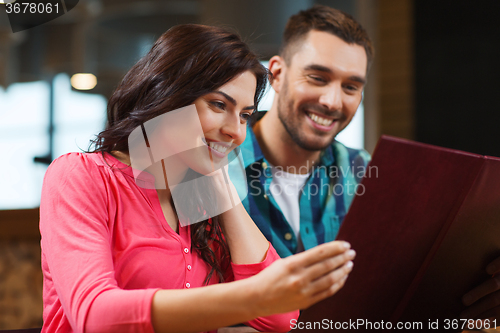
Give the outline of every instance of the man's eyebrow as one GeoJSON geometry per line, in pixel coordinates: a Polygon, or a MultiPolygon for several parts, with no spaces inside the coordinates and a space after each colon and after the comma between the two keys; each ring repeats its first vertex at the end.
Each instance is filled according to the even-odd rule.
{"type": "Polygon", "coordinates": [[[311,70],[325,72],[330,74],[334,72],[329,68],[328,67],[316,64],[310,64],[303,69],[307,70],[311,70]]]}
{"type": "MultiPolygon", "coordinates": [[[[235,99],[229,95],[221,91],[218,90],[213,92],[216,93],[220,94],[226,98],[229,102],[235,106],[237,105],[237,103],[235,99]]],[[[249,110],[256,109],[256,108],[253,104],[252,106],[248,106],[243,108],[243,110],[249,110]]]]}
{"type": "MultiPolygon", "coordinates": [[[[308,70],[310,70],[324,72],[329,74],[333,74],[333,73],[332,69],[328,68],[328,67],[316,64],[312,64],[307,66],[303,69],[308,70]]],[[[354,76],[350,76],[349,79],[350,80],[361,83],[361,84],[365,85],[366,83],[366,79],[363,77],[356,75],[352,75],[354,76]]]]}
{"type": "Polygon", "coordinates": [[[362,77],[354,75],[354,76],[349,77],[349,80],[361,83],[363,85],[367,84],[366,83],[366,79],[362,77]]]}

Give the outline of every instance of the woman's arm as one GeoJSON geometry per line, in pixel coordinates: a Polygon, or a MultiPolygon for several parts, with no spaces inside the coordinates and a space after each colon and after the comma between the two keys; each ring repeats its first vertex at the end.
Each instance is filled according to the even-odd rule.
{"type": "Polygon", "coordinates": [[[221,226],[231,254],[231,261],[236,264],[249,264],[258,263],[263,261],[269,248],[269,242],[255,224],[243,206],[239,198],[236,190],[231,181],[225,182],[229,179],[227,165],[224,170],[220,169],[213,173],[211,176],[215,185],[216,193],[218,193],[217,199],[221,207],[230,208],[220,215],[222,221],[221,226]],[[221,173],[226,172],[226,177],[221,173]]]}
{"type": "MultiPolygon", "coordinates": [[[[297,309],[304,309],[317,302],[332,295],[342,287],[352,267],[351,259],[355,256],[352,251],[348,251],[349,245],[344,242],[331,242],[288,258],[277,261],[260,273],[247,279],[188,290],[161,290],[156,292],[152,304],[152,322],[156,333],[167,332],[194,332],[213,329],[251,320],[255,318],[293,311],[297,309]]],[[[280,331],[290,331],[290,323],[280,323],[280,331]]]]}
{"type": "Polygon", "coordinates": [[[99,166],[87,154],[71,153],[55,160],[47,170],[44,181],[40,211],[40,223],[42,254],[42,268],[44,276],[44,323],[43,332],[67,331],[80,332],[153,332],[150,316],[152,299],[157,289],[146,289],[124,290],[118,286],[112,254],[113,220],[109,215],[116,210],[116,203],[108,192],[110,185],[106,164],[99,166]]]}
{"type": "Polygon", "coordinates": [[[250,217],[241,202],[233,208],[222,214],[222,226],[223,232],[231,253],[231,261],[236,264],[247,264],[258,263],[263,261],[269,248],[269,243],[268,241],[250,217]]]}

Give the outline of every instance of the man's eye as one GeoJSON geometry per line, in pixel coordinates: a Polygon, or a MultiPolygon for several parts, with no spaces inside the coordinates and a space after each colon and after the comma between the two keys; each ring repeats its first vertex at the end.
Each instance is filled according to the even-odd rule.
{"type": "Polygon", "coordinates": [[[315,82],[316,83],[322,83],[322,84],[327,82],[323,77],[315,75],[309,75],[309,78],[315,82]]]}
{"type": "Polygon", "coordinates": [[[345,89],[351,92],[355,92],[359,90],[359,88],[357,86],[353,85],[347,85],[343,87],[345,88],[345,89]]]}
{"type": "Polygon", "coordinates": [[[224,110],[225,110],[226,106],[224,102],[218,101],[213,101],[211,102],[210,103],[210,104],[219,109],[224,110]]]}

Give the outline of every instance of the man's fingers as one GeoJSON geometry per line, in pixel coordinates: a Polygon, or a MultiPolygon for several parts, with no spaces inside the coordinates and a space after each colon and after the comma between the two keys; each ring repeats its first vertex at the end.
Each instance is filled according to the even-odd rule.
{"type": "Polygon", "coordinates": [[[476,303],[470,306],[465,310],[461,314],[461,318],[467,319],[486,318],[490,317],[488,312],[496,308],[500,305],[500,291],[497,291],[483,298],[476,303]]]}
{"type": "Polygon", "coordinates": [[[303,267],[307,267],[331,257],[342,253],[350,249],[350,244],[346,242],[342,241],[335,241],[319,245],[311,249],[293,256],[294,260],[296,260],[298,265],[303,267]]]}
{"type": "Polygon", "coordinates": [[[491,275],[495,274],[500,272],[500,257],[492,261],[486,268],[486,272],[491,275]]]}
{"type": "Polygon", "coordinates": [[[495,276],[480,285],[467,293],[463,296],[462,301],[464,305],[469,306],[485,296],[494,292],[500,290],[500,276],[495,276]]]}

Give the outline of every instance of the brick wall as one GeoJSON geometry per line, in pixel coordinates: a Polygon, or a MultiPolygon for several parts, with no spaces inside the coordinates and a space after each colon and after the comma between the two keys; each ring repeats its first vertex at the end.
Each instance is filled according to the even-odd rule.
{"type": "Polygon", "coordinates": [[[379,121],[380,134],[387,134],[410,139],[414,139],[415,126],[414,113],[414,45],[413,20],[413,0],[379,0],[377,11],[377,58],[377,72],[379,121]]]}
{"type": "Polygon", "coordinates": [[[36,327],[42,327],[42,276],[40,254],[40,238],[38,230],[38,209],[31,210],[7,211],[0,211],[0,329],[16,329],[36,327]]]}

